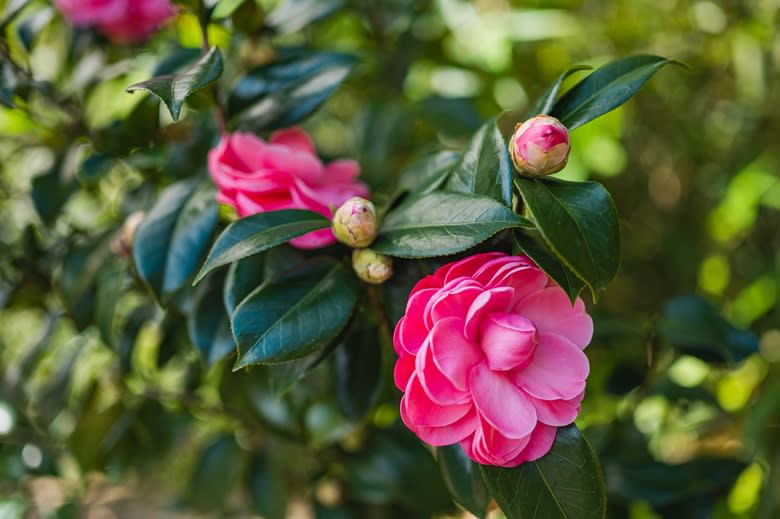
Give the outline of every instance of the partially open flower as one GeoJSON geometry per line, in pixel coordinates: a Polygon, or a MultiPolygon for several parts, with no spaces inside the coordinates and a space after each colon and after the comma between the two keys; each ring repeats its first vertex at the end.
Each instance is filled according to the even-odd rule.
{"type": "Polygon", "coordinates": [[[345,202],[336,212],[332,221],[333,233],[340,242],[354,248],[366,247],[374,241],[377,231],[377,224],[376,211],[373,203],[361,197],[353,197],[345,202]]]}
{"type": "Polygon", "coordinates": [[[535,177],[548,175],[560,171],[566,165],[570,149],[568,130],[558,119],[545,115],[539,115],[528,120],[518,127],[510,139],[509,150],[513,163],[520,173],[529,176],[535,177]]]}
{"type": "Polygon", "coordinates": [[[361,280],[371,284],[381,284],[388,280],[392,275],[392,259],[388,256],[378,253],[371,249],[354,249],[352,257],[352,266],[357,275],[361,280]]]}

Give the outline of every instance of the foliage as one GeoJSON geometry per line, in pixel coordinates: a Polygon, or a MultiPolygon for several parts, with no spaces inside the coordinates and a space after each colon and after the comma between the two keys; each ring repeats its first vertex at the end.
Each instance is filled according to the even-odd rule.
{"type": "Polygon", "coordinates": [[[177,18],[146,43],[120,46],[90,28],[72,28],[45,0],[0,0],[0,216],[0,376],[0,516],[21,517],[29,510],[59,518],[109,505],[120,517],[130,504],[100,501],[111,480],[142,501],[223,515],[279,517],[302,506],[318,517],[430,517],[457,513],[458,505],[479,517],[500,513],[514,517],[774,517],[780,509],[773,488],[780,474],[780,446],[771,430],[780,412],[780,388],[773,380],[779,357],[777,215],[780,204],[776,151],[778,83],[773,5],[755,0],[741,7],[702,2],[539,1],[539,8],[450,1],[191,0],[179,2],[177,18]],[[476,465],[456,446],[427,449],[401,425],[392,377],[392,332],[414,283],[443,263],[485,250],[525,252],[574,299],[590,295],[595,323],[588,391],[577,423],[560,429],[551,453],[514,469],[476,465]],[[325,157],[357,157],[383,221],[372,249],[394,257],[394,276],[381,287],[362,284],[349,269],[350,250],[340,244],[313,251],[294,250],[286,241],[331,224],[324,216],[301,210],[269,211],[237,220],[217,203],[206,156],[224,131],[248,130],[263,135],[296,124],[304,125],[325,157]],[[517,121],[548,112],[573,130],[570,163],[556,178],[529,179],[514,171],[505,143],[517,121]],[[55,481],[63,498],[41,505],[37,481],[55,481]],[[139,210],[145,217],[136,230],[122,226],[139,210]]]}

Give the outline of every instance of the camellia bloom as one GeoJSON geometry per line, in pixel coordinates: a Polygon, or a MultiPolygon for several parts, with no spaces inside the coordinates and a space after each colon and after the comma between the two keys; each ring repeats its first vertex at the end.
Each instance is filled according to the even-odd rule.
{"type": "Polygon", "coordinates": [[[405,424],[423,441],[436,446],[459,443],[467,455],[477,463],[510,467],[538,459],[550,450],[558,427],[572,423],[578,414],[589,369],[588,359],[583,351],[592,337],[593,325],[580,298],[572,305],[565,292],[525,256],[509,256],[502,253],[483,253],[445,265],[417,283],[410,295],[405,313],[396,326],[393,341],[398,357],[394,373],[395,385],[404,392],[401,402],[401,416],[405,424]]]}
{"type": "Polygon", "coordinates": [[[511,138],[509,147],[512,160],[516,168],[522,173],[532,176],[544,176],[560,171],[566,165],[570,149],[568,130],[559,120],[551,116],[541,115],[532,118],[519,125],[511,138]]]}
{"type": "Polygon", "coordinates": [[[173,6],[169,0],[53,0],[56,6],[75,26],[97,26],[99,30],[111,39],[120,42],[129,42],[142,41],[150,36],[175,14],[173,6]]]}
{"type": "MultiPolygon", "coordinates": [[[[274,133],[268,143],[249,133],[239,132],[223,136],[218,146],[209,152],[208,161],[210,174],[219,189],[218,200],[235,208],[241,217],[267,211],[286,209],[304,209],[316,212],[332,219],[332,208],[337,208],[353,196],[367,197],[369,193],[367,187],[356,179],[359,173],[359,166],[355,160],[335,160],[324,166],[316,155],[313,143],[305,132],[295,127],[274,133]]],[[[336,241],[331,229],[327,228],[300,236],[290,241],[293,246],[305,249],[317,248],[332,244],[336,241]]]]}

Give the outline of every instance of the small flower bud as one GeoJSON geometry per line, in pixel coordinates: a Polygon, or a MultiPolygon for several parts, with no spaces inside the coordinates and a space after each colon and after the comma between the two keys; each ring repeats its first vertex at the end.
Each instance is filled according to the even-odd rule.
{"type": "Polygon", "coordinates": [[[354,248],[366,247],[374,241],[378,228],[375,207],[370,201],[360,197],[353,197],[346,201],[335,213],[332,223],[333,233],[340,242],[354,248]]]}
{"type": "Polygon", "coordinates": [[[534,177],[544,176],[560,171],[566,165],[570,148],[568,130],[559,120],[550,116],[540,115],[532,118],[519,125],[510,140],[509,149],[512,160],[519,173],[534,177]]]}
{"type": "Polygon", "coordinates": [[[135,233],[145,216],[144,211],[137,211],[130,214],[125,221],[119,231],[114,237],[110,245],[111,251],[117,256],[126,258],[132,255],[133,238],[135,233]]]}
{"type": "Polygon", "coordinates": [[[388,280],[392,275],[392,258],[376,252],[371,249],[357,249],[353,251],[352,260],[352,265],[354,270],[359,278],[364,281],[371,284],[381,284],[388,280]]]}

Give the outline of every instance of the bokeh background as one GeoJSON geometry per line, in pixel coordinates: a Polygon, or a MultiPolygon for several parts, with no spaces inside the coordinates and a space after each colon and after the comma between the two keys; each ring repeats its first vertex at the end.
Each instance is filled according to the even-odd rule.
{"type": "MultiPolygon", "coordinates": [[[[225,90],[240,70],[269,61],[275,46],[307,46],[359,55],[362,61],[322,109],[304,123],[324,157],[356,156],[374,189],[390,189],[402,167],[427,150],[462,148],[481,123],[504,110],[526,106],[565,69],[576,64],[598,65],[630,54],[655,53],[687,64],[661,70],[630,103],[572,133],[573,152],[561,178],[601,181],[612,193],[620,213],[623,242],[621,273],[600,301],[587,301],[596,316],[596,337],[588,351],[593,371],[579,422],[600,455],[610,491],[609,518],[773,518],[780,513],[780,86],[780,0],[640,0],[460,1],[350,0],[332,15],[307,28],[273,39],[262,30],[263,12],[276,2],[247,0],[232,19],[212,26],[210,36],[226,56],[225,90]]],[[[47,2],[33,0],[13,22],[3,25],[0,128],[0,517],[284,517],[362,517],[342,504],[361,502],[366,516],[387,517],[413,506],[408,481],[399,487],[398,478],[418,478],[429,469],[361,455],[363,429],[338,413],[331,401],[304,403],[305,445],[275,432],[272,421],[285,412],[276,400],[260,395],[244,407],[229,405],[237,391],[228,365],[205,368],[180,322],[162,319],[131,290],[119,303],[120,335],[107,339],[91,316],[106,291],[93,291],[80,273],[98,268],[102,259],[86,255],[91,239],[117,229],[130,211],[149,203],[149,183],[159,185],[203,169],[213,133],[194,96],[177,125],[143,95],[124,93],[127,85],[148,78],[165,55],[196,56],[201,43],[196,18],[185,13],[143,47],[117,47],[86,31],[76,35],[47,2]],[[160,127],[153,145],[140,151],[105,152],[123,160],[82,160],[101,138],[112,144],[145,130],[138,112],[150,113],[160,127]],[[25,65],[42,90],[25,83],[7,62],[8,55],[25,65]],[[59,156],[66,145],[78,151],[59,156]],[[345,463],[344,452],[359,460],[345,463]]],[[[368,416],[371,427],[385,427],[398,417],[392,405],[381,405],[368,416]]],[[[394,447],[381,438],[373,452],[390,452],[394,447]]],[[[329,376],[316,374],[307,383],[317,387],[329,376]]],[[[20,3],[0,0],[0,14],[20,3]]],[[[458,514],[434,507],[427,514],[458,514]]]]}

